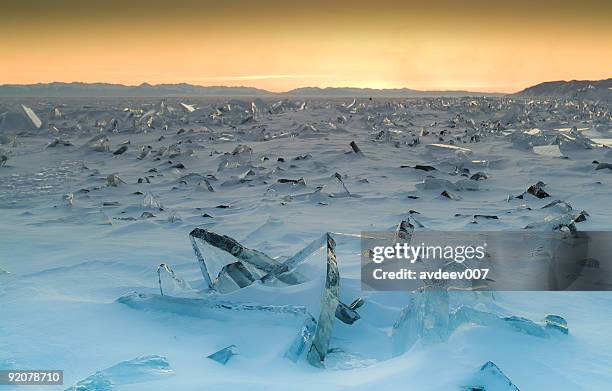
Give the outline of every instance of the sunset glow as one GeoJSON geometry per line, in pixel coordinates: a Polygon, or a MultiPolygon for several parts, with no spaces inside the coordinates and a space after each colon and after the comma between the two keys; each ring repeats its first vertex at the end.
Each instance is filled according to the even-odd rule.
{"type": "Polygon", "coordinates": [[[610,77],[612,66],[612,29],[608,28],[612,15],[612,2],[586,1],[578,3],[521,1],[494,5],[486,1],[458,2],[410,2],[378,1],[326,2],[236,1],[230,2],[182,1],[79,2],[65,1],[47,2],[24,1],[0,5],[3,22],[0,26],[0,85],[60,81],[105,82],[126,84],[183,82],[201,85],[253,86],[278,92],[305,86],[336,86],[487,91],[512,92],[546,80],[599,79],[610,77]]]}

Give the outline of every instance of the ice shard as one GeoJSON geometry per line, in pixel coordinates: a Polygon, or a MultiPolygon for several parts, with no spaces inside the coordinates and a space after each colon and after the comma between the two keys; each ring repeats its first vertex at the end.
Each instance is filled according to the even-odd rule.
{"type": "Polygon", "coordinates": [[[101,135],[96,135],[86,142],[82,148],[90,149],[97,152],[107,152],[111,149],[108,143],[109,140],[107,136],[101,135]]]}
{"type": "Polygon", "coordinates": [[[194,105],[187,104],[182,102],[179,102],[180,106],[188,113],[191,113],[195,111],[196,110],[194,106],[194,105]]]}
{"type": "Polygon", "coordinates": [[[124,153],[128,150],[128,146],[127,145],[123,145],[118,148],[118,149],[113,152],[113,155],[120,155],[124,153]]]}
{"type": "Polygon", "coordinates": [[[62,198],[66,203],[69,206],[73,206],[74,204],[74,200],[75,198],[73,193],[69,193],[62,196],[62,198]]]}
{"type": "Polygon", "coordinates": [[[351,141],[350,144],[351,147],[353,152],[356,154],[360,155],[364,155],[363,154],[361,150],[358,146],[355,141],[351,141]]]}
{"type": "Polygon", "coordinates": [[[429,144],[425,146],[430,152],[440,154],[456,154],[460,153],[468,155],[472,154],[471,150],[467,148],[459,147],[454,145],[442,144],[429,144]]]}
{"type": "Polygon", "coordinates": [[[440,195],[451,200],[457,201],[462,199],[459,195],[452,193],[446,190],[444,190],[440,195]]]}
{"type": "Polygon", "coordinates": [[[131,308],[141,310],[166,312],[184,316],[189,316],[201,318],[207,318],[211,317],[212,311],[220,310],[227,311],[251,311],[264,312],[272,314],[287,314],[297,316],[305,316],[312,317],[304,306],[294,305],[268,305],[244,303],[233,303],[214,297],[201,298],[179,297],[171,296],[167,295],[163,296],[156,294],[131,293],[120,297],[115,301],[131,308]]]}
{"type": "Polygon", "coordinates": [[[426,343],[439,343],[447,340],[449,333],[449,294],[446,289],[432,288],[426,288],[425,290],[415,292],[415,296],[411,299],[410,304],[402,310],[399,318],[393,326],[392,335],[393,356],[398,356],[409,350],[417,341],[422,339],[426,343]]]}
{"type": "Polygon", "coordinates": [[[482,172],[478,171],[480,172],[477,172],[470,177],[470,179],[478,181],[480,180],[484,180],[488,179],[488,175],[486,173],[482,172]]]}
{"type": "Polygon", "coordinates": [[[60,138],[56,138],[47,144],[45,148],[53,148],[59,146],[71,146],[73,145],[70,141],[61,139],[60,138]]]}
{"type": "Polygon", "coordinates": [[[296,272],[296,268],[312,254],[317,251],[322,247],[326,245],[326,235],[323,235],[295,254],[291,258],[279,263],[267,274],[261,278],[263,283],[270,284],[277,280],[286,281],[296,281],[293,283],[297,283],[301,282],[303,277],[296,272]]]}
{"type": "Polygon", "coordinates": [[[208,179],[203,179],[197,184],[198,188],[200,188],[205,187],[209,192],[213,192],[215,191],[208,179]]]}
{"type": "Polygon", "coordinates": [[[42,122],[36,113],[29,107],[22,104],[21,106],[28,118],[31,122],[36,128],[36,129],[40,129],[42,125],[42,122]]]}
{"type": "Polygon", "coordinates": [[[50,117],[54,119],[59,119],[63,118],[63,115],[59,107],[54,107],[51,112],[50,117]]]}
{"type": "Polygon", "coordinates": [[[584,222],[589,214],[585,210],[578,212],[571,212],[556,216],[547,216],[543,222],[531,223],[524,227],[527,229],[533,229],[541,231],[560,230],[565,228],[572,232],[576,232],[577,230],[576,223],[580,222],[584,222]]]}
{"type": "Polygon", "coordinates": [[[398,226],[396,232],[397,239],[400,240],[404,241],[408,244],[410,244],[415,227],[409,220],[402,220],[398,226]]]}
{"type": "MultiPolygon", "coordinates": [[[[431,171],[436,171],[438,170],[434,167],[429,165],[422,165],[418,164],[413,167],[413,168],[417,170],[420,170],[428,172],[431,171]]],[[[400,166],[403,167],[412,167],[410,166],[400,166]]]]}
{"type": "Polygon", "coordinates": [[[113,366],[97,372],[66,389],[65,391],[109,391],[114,390],[116,386],[120,386],[137,383],[159,380],[174,373],[165,357],[154,355],[149,356],[138,357],[131,360],[121,362],[113,366]]]}
{"type": "Polygon", "coordinates": [[[305,350],[305,348],[311,344],[316,329],[317,321],[312,317],[308,317],[304,323],[298,334],[285,354],[285,357],[289,359],[296,363],[305,350]]]}
{"type": "Polygon", "coordinates": [[[303,178],[295,179],[280,178],[276,181],[279,183],[289,183],[295,185],[300,185],[305,186],[306,184],[303,178]]]}
{"type": "Polygon", "coordinates": [[[346,324],[352,324],[361,318],[359,314],[355,311],[345,304],[340,302],[336,308],[335,315],[341,321],[346,324]]]}
{"type": "Polygon", "coordinates": [[[143,200],[142,205],[143,208],[150,209],[163,210],[163,207],[159,199],[152,194],[148,192],[144,196],[143,200]]]}
{"type": "Polygon", "coordinates": [[[108,175],[106,179],[107,185],[108,186],[113,187],[117,187],[121,185],[127,183],[121,179],[117,174],[110,174],[112,175],[108,175]]]}
{"type": "Polygon", "coordinates": [[[408,351],[418,340],[426,344],[438,343],[446,341],[451,333],[463,325],[471,324],[490,327],[505,328],[525,334],[541,338],[549,338],[548,329],[557,329],[563,332],[567,329],[567,324],[562,317],[554,315],[546,316],[545,324],[537,323],[525,318],[513,315],[505,316],[463,305],[451,310],[449,292],[442,286],[429,286],[420,291],[414,292],[409,304],[403,308],[398,319],[393,326],[392,333],[392,356],[398,356],[408,351]]]}
{"type": "Polygon", "coordinates": [[[232,238],[209,231],[204,229],[196,228],[189,233],[193,249],[197,257],[201,271],[205,281],[209,288],[213,289],[217,288],[220,281],[221,272],[225,271],[225,275],[239,287],[244,287],[243,282],[245,278],[254,281],[252,277],[253,273],[258,274],[257,271],[268,273],[272,271],[277,262],[273,259],[265,254],[256,250],[252,250],[245,247],[232,238]],[[200,249],[198,241],[208,248],[209,252],[205,256],[200,249]],[[233,264],[236,262],[240,262],[242,266],[236,265],[234,267],[226,268],[229,264],[233,264]],[[247,264],[258,270],[254,270],[249,270],[247,264]]]}
{"type": "Polygon", "coordinates": [[[336,172],[333,176],[334,177],[338,180],[340,184],[346,193],[346,195],[350,197],[351,195],[351,194],[345,184],[342,179],[342,175],[340,173],[336,172]]]}
{"type": "Polygon", "coordinates": [[[502,316],[492,313],[480,310],[467,306],[462,306],[452,312],[450,318],[450,330],[452,331],[464,324],[473,324],[492,327],[507,327],[515,331],[525,334],[541,338],[547,338],[549,335],[546,330],[542,325],[525,318],[517,316],[502,316]]]}
{"type": "MultiPolygon", "coordinates": [[[[191,289],[188,282],[181,277],[175,273],[171,266],[165,263],[161,263],[157,268],[158,280],[160,292],[160,296],[164,296],[164,291],[162,283],[162,275],[168,276],[170,281],[165,281],[166,289],[166,293],[173,293],[177,291],[183,291],[191,289]]],[[[165,277],[163,280],[167,280],[165,277]]]]}
{"type": "Polygon", "coordinates": [[[234,344],[224,348],[206,357],[217,362],[224,365],[235,355],[238,355],[238,349],[234,344]]]}
{"type": "Polygon", "coordinates": [[[506,375],[501,370],[497,365],[490,361],[487,361],[480,369],[469,381],[470,385],[461,387],[463,391],[520,391],[506,375]]]}
{"type": "Polygon", "coordinates": [[[345,324],[352,324],[356,321],[362,317],[355,311],[364,304],[363,298],[357,298],[349,305],[339,302],[338,306],[336,307],[335,316],[345,324]]]}
{"type": "Polygon", "coordinates": [[[538,181],[536,184],[530,185],[526,191],[521,194],[517,196],[510,196],[509,199],[513,198],[522,199],[524,198],[526,194],[530,194],[540,199],[551,197],[551,195],[544,190],[544,187],[546,187],[546,183],[542,182],[543,181],[538,181]]]}
{"type": "Polygon", "coordinates": [[[308,362],[314,366],[323,367],[326,354],[328,350],[335,317],[335,312],[339,302],[339,281],[340,277],[335,252],[335,242],[328,232],[326,235],[327,247],[327,267],[325,287],[321,300],[321,312],[317,324],[313,341],[307,356],[308,362]]]}
{"type": "Polygon", "coordinates": [[[501,319],[507,324],[514,330],[525,334],[543,338],[549,337],[548,336],[543,327],[530,320],[523,317],[515,316],[506,316],[501,319]]]}
{"type": "Polygon", "coordinates": [[[409,350],[416,342],[420,336],[421,323],[417,314],[417,309],[416,300],[413,298],[408,306],[404,307],[402,310],[399,318],[393,326],[392,333],[392,354],[394,357],[399,356],[409,350]]]}
{"type": "Polygon", "coordinates": [[[483,311],[467,306],[461,306],[450,313],[449,326],[451,331],[455,330],[463,325],[470,324],[474,324],[483,326],[502,325],[500,317],[492,313],[483,311]]]}

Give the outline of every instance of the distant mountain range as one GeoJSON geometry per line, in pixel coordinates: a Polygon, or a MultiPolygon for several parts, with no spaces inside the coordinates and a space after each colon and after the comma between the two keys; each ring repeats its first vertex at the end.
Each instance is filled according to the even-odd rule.
{"type": "Polygon", "coordinates": [[[612,101],[612,78],[603,80],[591,81],[587,80],[559,81],[544,82],[525,89],[513,95],[513,96],[540,98],[548,97],[561,98],[573,98],[595,100],[601,100],[612,101]]]}
{"type": "Polygon", "coordinates": [[[146,83],[135,86],[128,86],[120,84],[71,82],[73,83],[54,82],[23,85],[0,85],[0,97],[148,97],[171,96],[262,96],[272,94],[267,91],[251,87],[199,86],[184,83],[176,84],[163,84],[153,85],[146,83]]]}
{"type": "MultiPolygon", "coordinates": [[[[264,97],[275,98],[294,97],[365,98],[372,97],[381,98],[430,97],[445,96],[449,97],[472,96],[502,96],[506,94],[498,93],[488,93],[464,91],[423,91],[404,88],[398,89],[374,89],[368,88],[330,87],[326,88],[310,87],[298,88],[285,92],[277,93],[251,87],[200,86],[183,83],[177,84],[163,84],[153,85],[146,83],[135,86],[130,86],[119,84],[74,82],[70,83],[54,82],[23,85],[0,84],[0,97],[171,97],[209,97],[213,96],[238,97],[264,97]]],[[[612,79],[596,81],[560,81],[546,82],[530,87],[510,96],[530,98],[535,97],[578,98],[598,100],[612,100],[612,79]]]]}
{"type": "Polygon", "coordinates": [[[146,83],[136,86],[128,86],[120,84],[74,82],[70,83],[55,82],[24,85],[0,85],[0,97],[149,97],[172,96],[188,97],[203,96],[239,96],[262,97],[351,97],[413,97],[436,96],[489,96],[502,94],[461,91],[421,91],[403,88],[399,89],[343,88],[326,88],[310,87],[300,88],[281,93],[277,93],[251,87],[200,86],[183,83],[179,84],[163,84],[153,85],[146,83]]]}
{"type": "Polygon", "coordinates": [[[405,88],[397,89],[382,89],[362,88],[340,87],[329,87],[325,88],[313,87],[306,87],[291,90],[280,95],[298,96],[301,97],[315,97],[319,96],[328,97],[386,97],[390,98],[413,97],[428,97],[445,96],[449,97],[472,96],[499,96],[504,94],[496,93],[490,93],[463,91],[424,91],[405,88]]]}

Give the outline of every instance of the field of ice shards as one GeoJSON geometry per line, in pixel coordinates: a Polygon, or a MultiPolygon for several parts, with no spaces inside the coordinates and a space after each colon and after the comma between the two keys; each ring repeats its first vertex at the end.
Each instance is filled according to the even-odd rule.
{"type": "Polygon", "coordinates": [[[611,230],[612,143],[610,106],[584,101],[481,98],[251,100],[245,99],[91,99],[34,99],[0,100],[0,369],[64,369],[64,386],[37,387],[41,390],[284,390],[291,389],[514,390],[609,390],[612,385],[612,294],[603,292],[370,292],[361,290],[359,267],[359,233],[363,231],[426,230],[611,230]]]}

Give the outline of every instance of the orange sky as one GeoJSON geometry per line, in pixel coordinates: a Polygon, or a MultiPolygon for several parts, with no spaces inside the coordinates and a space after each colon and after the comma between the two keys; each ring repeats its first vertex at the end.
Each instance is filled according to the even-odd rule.
{"type": "Polygon", "coordinates": [[[64,81],[107,82],[128,84],[185,82],[202,85],[244,85],[279,91],[305,86],[345,86],[383,88],[447,89],[510,92],[547,80],[612,78],[612,2],[586,0],[578,2],[548,1],[531,2],[521,0],[492,5],[492,1],[325,1],[158,1],[38,1],[3,1],[0,5],[0,84],[64,81]]]}

